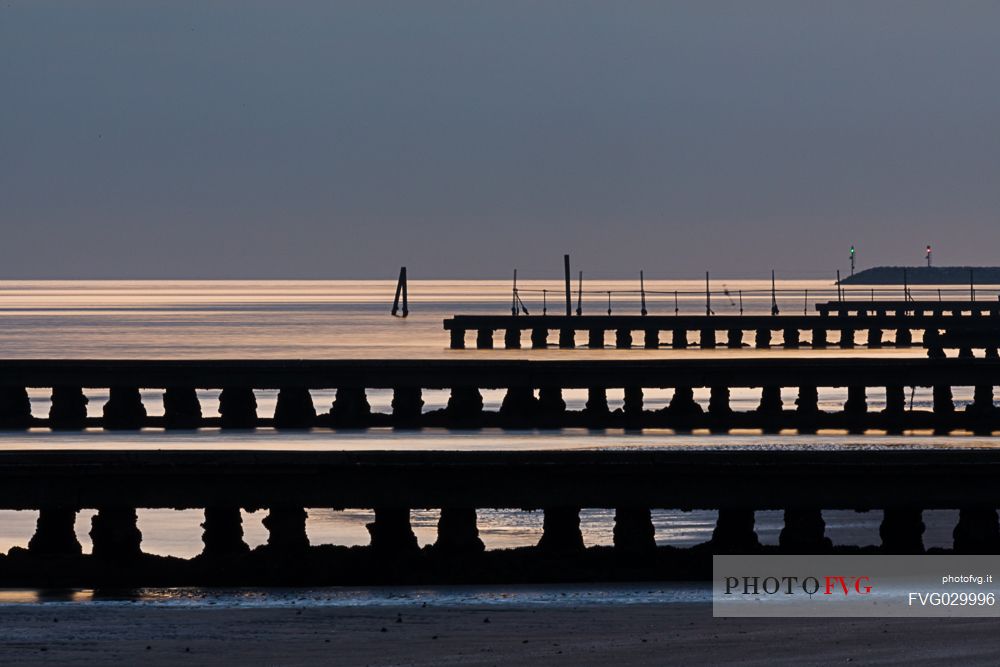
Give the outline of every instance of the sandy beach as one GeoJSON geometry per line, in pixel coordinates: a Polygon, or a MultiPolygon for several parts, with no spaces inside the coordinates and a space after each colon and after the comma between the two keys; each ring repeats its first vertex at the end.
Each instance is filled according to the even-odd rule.
{"type": "Polygon", "coordinates": [[[202,607],[67,605],[23,604],[0,607],[0,658],[5,665],[42,664],[268,664],[297,665],[323,663],[347,665],[536,664],[540,665],[693,664],[737,663],[742,665],[859,663],[864,664],[996,664],[1000,656],[1000,640],[995,619],[928,620],[884,619],[713,619],[709,603],[663,605],[599,605],[580,607],[483,606],[475,607],[396,606],[321,608],[215,609],[202,607]]]}

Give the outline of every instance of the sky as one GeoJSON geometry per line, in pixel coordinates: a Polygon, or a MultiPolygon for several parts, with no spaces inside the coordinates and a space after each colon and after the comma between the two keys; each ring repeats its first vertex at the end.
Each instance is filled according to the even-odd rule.
{"type": "Polygon", "coordinates": [[[921,264],[926,243],[940,265],[1000,265],[1000,2],[849,1],[664,2],[363,0],[272,2],[237,0],[144,2],[1,0],[0,5],[0,278],[392,278],[404,263],[411,278],[507,278],[515,267],[526,277],[558,277],[563,252],[593,277],[694,277],[707,270],[724,277],[827,277],[848,266],[848,247],[858,246],[858,265],[921,264]]]}

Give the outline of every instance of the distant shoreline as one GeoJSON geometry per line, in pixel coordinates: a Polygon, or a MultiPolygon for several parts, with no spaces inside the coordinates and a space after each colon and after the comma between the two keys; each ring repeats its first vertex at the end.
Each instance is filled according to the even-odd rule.
{"type": "Polygon", "coordinates": [[[943,267],[909,266],[880,266],[867,269],[842,279],[841,285],[901,285],[905,283],[912,285],[968,285],[972,282],[978,285],[993,285],[1000,284],[1000,267],[983,267],[961,266],[943,267]]]}

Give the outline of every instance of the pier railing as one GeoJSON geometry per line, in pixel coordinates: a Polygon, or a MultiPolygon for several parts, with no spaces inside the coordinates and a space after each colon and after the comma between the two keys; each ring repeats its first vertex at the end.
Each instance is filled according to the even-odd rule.
{"type": "Polygon", "coordinates": [[[1000,412],[994,402],[994,387],[1000,383],[1000,359],[800,358],[662,359],[658,360],[404,360],[296,361],[72,361],[0,360],[0,427],[70,429],[97,427],[112,429],[221,427],[225,428],[416,427],[479,428],[485,426],[536,427],[661,427],[681,430],[704,428],[723,431],[735,428],[792,429],[807,432],[830,428],[854,431],[924,429],[946,432],[960,428],[987,434],[1000,427],[1000,412]],[[731,389],[760,388],[760,404],[751,411],[734,411],[730,403],[731,389]],[[847,398],[840,411],[820,411],[819,390],[847,387],[847,398]],[[908,388],[932,387],[932,410],[913,409],[907,402],[908,388]],[[274,415],[259,415],[254,390],[279,390],[274,415]],[[48,415],[34,414],[28,389],[52,389],[48,415]],[[139,389],[163,390],[163,415],[148,414],[139,389]],[[392,390],[391,410],[382,414],[371,409],[368,390],[392,390]],[[219,415],[204,415],[197,390],[219,390],[219,415]],[[110,389],[100,416],[89,417],[87,390],[110,389]],[[423,390],[449,390],[446,408],[424,410],[423,390]],[[567,410],[563,390],[586,389],[587,401],[582,411],[567,410]],[[670,403],[650,409],[643,391],[650,389],[672,389],[670,403]],[[482,389],[502,389],[505,395],[498,411],[484,410],[482,389]],[[954,388],[973,388],[973,402],[962,410],[955,407],[954,388]],[[310,390],[336,390],[330,408],[315,405],[310,390]],[[885,409],[868,410],[870,391],[884,391],[885,409]],[[623,407],[611,410],[607,390],[624,389],[623,407]],[[694,389],[709,390],[707,408],[694,400],[694,389]],[[784,404],[781,390],[797,392],[793,406],[784,404]]]}
{"type": "Polygon", "coordinates": [[[824,510],[884,510],[876,552],[917,553],[924,551],[922,511],[957,508],[961,514],[954,530],[954,550],[967,553],[995,553],[1000,546],[1000,452],[989,450],[880,450],[805,451],[732,450],[543,452],[0,452],[0,509],[40,510],[35,534],[24,548],[0,558],[0,585],[59,583],[82,585],[122,579],[135,583],[329,583],[386,579],[467,580],[682,577],[707,572],[711,553],[856,551],[860,545],[833,545],[825,533],[824,510]],[[144,557],[136,508],[204,509],[203,555],[190,561],[144,557]],[[477,510],[487,507],[544,511],[543,531],[536,547],[506,552],[485,552],[477,528],[477,510]],[[350,549],[310,544],[305,525],[309,508],[374,509],[370,546],[350,549]],[[651,509],[719,510],[711,541],[693,549],[658,547],[651,509]],[[580,508],[614,509],[613,548],[585,549],[580,528],[580,508]],[[783,510],[785,523],[777,547],[762,547],[753,527],[755,510],[783,510]],[[267,509],[267,544],[251,552],[243,538],[240,509],[267,509]],[[410,509],[441,509],[435,544],[420,549],[410,523],[410,509]],[[92,524],[93,557],[83,557],[74,529],[75,513],[81,509],[98,509],[92,524]]]}

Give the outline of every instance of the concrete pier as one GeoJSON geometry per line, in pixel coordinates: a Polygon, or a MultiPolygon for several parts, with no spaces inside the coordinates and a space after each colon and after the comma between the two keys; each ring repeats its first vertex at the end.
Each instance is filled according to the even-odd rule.
{"type": "Polygon", "coordinates": [[[545,347],[542,341],[551,330],[559,332],[560,348],[575,347],[574,332],[587,331],[587,347],[602,348],[605,333],[614,332],[617,348],[627,349],[634,332],[643,334],[644,348],[653,349],[661,346],[661,333],[672,332],[671,348],[682,349],[688,346],[687,331],[698,332],[698,345],[704,348],[716,347],[719,333],[726,337],[726,346],[740,349],[744,334],[754,335],[756,348],[769,349],[774,334],[781,332],[784,347],[793,349],[809,344],[815,349],[829,346],[829,332],[837,332],[841,348],[854,348],[856,332],[861,331],[862,343],[874,349],[885,346],[885,331],[896,331],[893,346],[902,348],[915,346],[913,332],[922,332],[922,340],[915,345],[931,348],[977,348],[996,349],[1000,344],[1000,302],[966,302],[955,307],[966,309],[956,311],[938,307],[938,302],[897,304],[890,302],[854,302],[845,308],[841,303],[817,304],[817,315],[592,315],[564,316],[456,315],[444,321],[444,328],[450,332],[452,349],[465,347],[465,332],[477,331],[477,348],[493,348],[493,330],[505,330],[505,344],[512,349],[519,346],[519,332],[531,329],[533,347],[545,347]],[[803,331],[809,338],[809,343],[802,342],[803,331]]]}
{"type": "Polygon", "coordinates": [[[732,429],[869,431],[933,430],[941,434],[963,429],[986,435],[1000,429],[1000,411],[994,401],[994,383],[1000,375],[1000,359],[960,359],[732,357],[658,360],[501,360],[191,361],[0,361],[0,388],[8,398],[6,416],[0,428],[19,429],[27,427],[61,429],[106,428],[316,428],[429,427],[463,429],[514,425],[519,427],[670,428],[681,430],[708,428],[721,433],[732,429]],[[728,391],[761,387],[761,405],[747,412],[729,408],[728,391]],[[33,414],[25,398],[28,388],[51,388],[53,400],[48,416],[33,414]],[[164,389],[164,416],[147,415],[137,388],[164,389]],[[848,399],[841,410],[819,410],[818,391],[847,387],[848,399]],[[908,407],[905,392],[908,387],[932,387],[933,409],[908,407]],[[88,392],[110,386],[112,395],[100,415],[87,416],[88,392]],[[254,390],[279,390],[275,414],[258,414],[254,390]],[[423,390],[450,390],[447,409],[423,410],[423,390]],[[197,392],[220,390],[218,417],[202,415],[197,392]],[[562,392],[586,388],[589,398],[584,410],[566,410],[562,392]],[[336,390],[329,413],[316,416],[312,390],[336,390]],[[386,389],[394,392],[390,409],[372,410],[367,392],[386,389]],[[501,410],[484,410],[482,390],[501,389],[505,395],[501,410]],[[975,399],[969,409],[955,409],[954,390],[975,386],[975,399]],[[608,390],[626,390],[624,410],[611,410],[607,403],[608,390]],[[885,390],[886,410],[869,411],[867,396],[885,390]],[[648,400],[647,390],[673,388],[669,403],[648,400]],[[707,413],[694,399],[694,390],[711,391],[707,413]],[[797,392],[796,410],[784,409],[782,391],[797,392]]]}
{"type": "Polygon", "coordinates": [[[302,452],[76,451],[0,452],[0,509],[41,509],[36,533],[26,548],[0,560],[0,580],[5,586],[56,580],[81,587],[105,581],[128,581],[130,585],[182,584],[194,581],[259,582],[386,581],[405,573],[430,580],[501,580],[518,571],[516,577],[561,580],[562,573],[599,577],[626,566],[616,577],[671,578],[682,568],[706,568],[712,553],[856,553],[857,545],[831,543],[824,530],[824,510],[883,510],[881,553],[923,553],[923,510],[960,509],[953,534],[956,553],[994,553],[1000,542],[1000,451],[989,449],[755,450],[688,449],[652,451],[456,452],[302,452]],[[161,559],[142,553],[135,508],[204,508],[204,552],[193,560],[161,559]],[[506,552],[484,550],[475,522],[479,507],[544,510],[539,545],[506,552]],[[305,532],[306,508],[374,509],[370,546],[338,550],[310,543],[305,532]],[[719,512],[711,540],[688,549],[658,545],[651,512],[661,509],[713,509],[719,512]],[[607,546],[585,547],[580,527],[580,507],[615,511],[607,546]],[[250,551],[243,540],[239,507],[267,508],[268,544],[250,551]],[[421,550],[410,525],[409,508],[441,508],[436,543],[421,550]],[[783,509],[786,521],[777,545],[761,545],[754,530],[754,512],[783,509]],[[77,509],[98,508],[92,524],[93,556],[81,555],[71,526],[77,509]]]}

